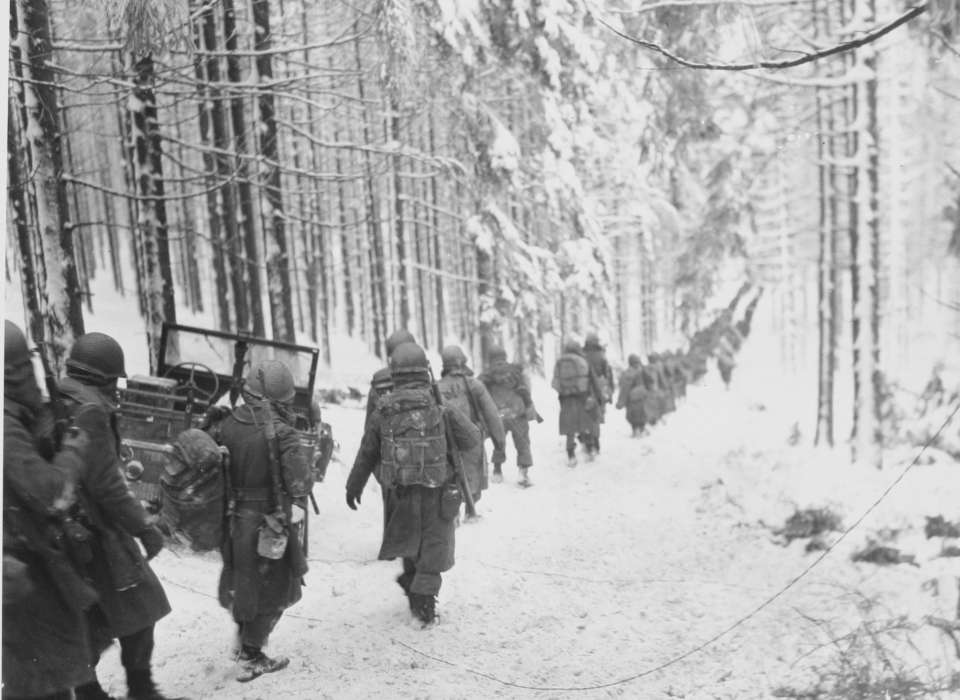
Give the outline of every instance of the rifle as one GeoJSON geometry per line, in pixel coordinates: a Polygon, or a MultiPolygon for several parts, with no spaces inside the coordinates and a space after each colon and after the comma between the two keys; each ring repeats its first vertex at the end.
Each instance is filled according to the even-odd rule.
{"type": "MultiPolygon", "coordinates": [[[[460,453],[456,443],[451,424],[444,412],[443,417],[448,453],[451,457],[454,474],[463,493],[466,509],[467,517],[477,517],[475,503],[467,482],[460,453]]],[[[430,370],[430,381],[433,394],[439,407],[443,410],[444,405],[438,385],[433,376],[432,370],[430,370]]]]}
{"type": "MultiPolygon", "coordinates": [[[[292,504],[285,508],[282,497],[283,489],[281,473],[281,459],[279,447],[279,443],[274,424],[275,414],[268,398],[264,397],[260,402],[266,414],[266,419],[264,423],[264,433],[267,440],[269,466],[272,483],[271,491],[273,511],[273,517],[280,521],[289,534],[292,529],[292,504]]],[[[288,548],[291,553],[292,567],[297,571],[306,572],[307,568],[306,559],[298,537],[294,537],[292,545],[288,543],[288,548]]],[[[266,386],[265,378],[261,369],[260,377],[261,385],[266,386]]]]}
{"type": "Polygon", "coordinates": [[[53,445],[54,451],[59,451],[61,446],[63,437],[71,423],[72,419],[62,397],[56,378],[43,347],[43,341],[37,343],[42,366],[44,371],[45,383],[54,420],[53,433],[53,445]]]}

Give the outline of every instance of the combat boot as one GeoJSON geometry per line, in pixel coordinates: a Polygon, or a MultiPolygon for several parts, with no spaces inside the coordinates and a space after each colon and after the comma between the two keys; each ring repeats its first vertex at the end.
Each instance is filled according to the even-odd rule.
{"type": "Polygon", "coordinates": [[[405,572],[398,575],[395,579],[398,585],[402,588],[405,595],[409,598],[410,592],[410,586],[414,577],[413,573],[405,572]]]}
{"type": "Polygon", "coordinates": [[[436,621],[436,597],[432,595],[413,593],[409,593],[411,612],[426,626],[436,621]]]}
{"type": "Polygon", "coordinates": [[[532,486],[532,482],[529,477],[528,473],[529,467],[519,467],[520,477],[519,481],[519,485],[525,488],[532,486]]]}
{"type": "Polygon", "coordinates": [[[77,700],[116,700],[114,697],[109,695],[101,686],[97,680],[92,681],[92,682],[79,686],[74,689],[75,696],[77,700]]]}
{"type": "Polygon", "coordinates": [[[237,677],[238,682],[249,682],[263,674],[275,672],[286,668],[289,663],[289,658],[281,656],[274,658],[269,657],[259,649],[244,647],[239,657],[240,671],[237,677]]]}
{"type": "Polygon", "coordinates": [[[502,468],[500,463],[494,463],[493,468],[493,472],[491,476],[491,481],[494,483],[502,483],[503,479],[502,468]]]}
{"type": "Polygon", "coordinates": [[[152,671],[149,669],[127,669],[126,671],[128,690],[128,700],[187,700],[183,697],[173,698],[162,694],[156,686],[152,678],[152,671]]]}

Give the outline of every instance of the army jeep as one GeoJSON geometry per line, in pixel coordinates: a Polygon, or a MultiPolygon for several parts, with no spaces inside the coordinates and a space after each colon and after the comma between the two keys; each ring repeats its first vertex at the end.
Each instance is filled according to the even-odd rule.
{"type": "Polygon", "coordinates": [[[201,426],[208,411],[215,406],[233,407],[239,396],[243,379],[254,363],[270,359],[283,361],[293,374],[296,393],[291,407],[295,417],[294,423],[318,481],[322,480],[333,449],[330,426],[320,421],[319,408],[313,400],[319,351],[315,348],[270,340],[243,334],[235,334],[175,324],[163,324],[155,374],[129,376],[120,392],[119,432],[122,437],[121,452],[125,475],[132,492],[153,512],[159,512],[162,501],[162,481],[184,468],[176,458],[173,443],[180,431],[201,426]]]}

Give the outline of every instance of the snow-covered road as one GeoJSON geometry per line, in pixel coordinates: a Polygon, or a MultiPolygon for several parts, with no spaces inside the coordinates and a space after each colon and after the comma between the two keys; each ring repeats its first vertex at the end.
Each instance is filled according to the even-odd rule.
{"type": "MultiPolygon", "coordinates": [[[[718,641],[695,650],[761,605],[813,561],[798,542],[788,548],[775,544],[761,521],[778,525],[791,513],[790,498],[804,505],[805,472],[829,495],[852,482],[846,477],[831,485],[829,475],[848,468],[831,456],[786,448],[793,414],[758,405],[758,389],[723,391],[712,372],[672,417],[644,438],[632,439],[621,412],[608,412],[599,459],[568,469],[556,424],[555,400],[544,385],[536,387],[544,424],[532,426],[535,461],[530,490],[516,486],[516,469],[505,468],[506,481],[492,485],[478,504],[482,519],[457,530],[457,566],[443,578],[439,625],[423,631],[412,621],[395,578],[400,563],[375,561],[381,525],[381,503],[372,480],[357,514],[343,503],[343,485],[358,442],[362,413],[358,408],[330,407],[326,413],[341,444],[340,457],[315,492],[321,511],[310,523],[310,570],[303,600],[282,618],[267,653],[291,656],[289,669],[242,685],[233,680],[230,618],[214,600],[219,558],[165,550],[155,562],[175,609],[157,628],[156,676],[166,690],[199,698],[467,698],[500,697],[763,698],[806,671],[802,656],[823,641],[823,627],[810,619],[825,620],[840,632],[860,621],[859,589],[915,592],[928,571],[906,566],[882,569],[849,563],[846,551],[836,550],[794,587],[718,641]]],[[[103,682],[119,695],[124,688],[115,650],[103,667],[103,682]]],[[[875,497],[895,471],[858,481],[853,492],[875,497]]],[[[858,501],[845,516],[857,516],[858,501]]]]}

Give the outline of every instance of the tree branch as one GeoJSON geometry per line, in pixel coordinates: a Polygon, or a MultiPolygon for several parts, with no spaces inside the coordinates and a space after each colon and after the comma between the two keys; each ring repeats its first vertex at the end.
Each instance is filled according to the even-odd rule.
{"type": "Polygon", "coordinates": [[[918,16],[928,9],[928,5],[925,3],[910,9],[891,22],[876,28],[856,39],[838,44],[830,48],[810,53],[804,52],[801,57],[782,61],[759,61],[748,63],[718,64],[694,61],[683,58],[674,54],[655,43],[632,36],[616,28],[603,18],[588,8],[588,12],[593,16],[596,21],[618,36],[638,45],[656,52],[677,63],[689,68],[705,70],[744,71],[758,69],[786,69],[859,48],[876,40],[918,16]]]}

